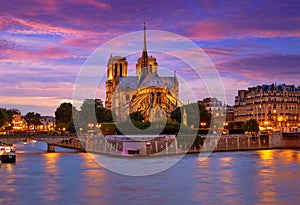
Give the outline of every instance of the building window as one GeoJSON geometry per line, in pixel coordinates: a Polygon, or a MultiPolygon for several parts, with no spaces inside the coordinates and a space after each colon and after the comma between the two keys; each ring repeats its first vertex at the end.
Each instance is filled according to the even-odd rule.
{"type": "Polygon", "coordinates": [[[122,68],[122,64],[119,65],[120,69],[120,76],[122,77],[123,76],[122,73],[123,69],[122,68]]]}
{"type": "Polygon", "coordinates": [[[157,104],[161,104],[161,92],[158,92],[157,95],[157,99],[156,97],[157,104]]]}

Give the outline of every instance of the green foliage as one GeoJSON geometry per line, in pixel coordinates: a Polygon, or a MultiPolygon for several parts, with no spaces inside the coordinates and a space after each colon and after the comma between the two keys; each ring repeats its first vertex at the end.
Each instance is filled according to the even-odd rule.
{"type": "Polygon", "coordinates": [[[247,120],[244,125],[244,131],[246,132],[250,132],[252,134],[257,133],[259,130],[259,126],[258,122],[254,119],[249,119],[251,120],[247,120]]]}
{"type": "Polygon", "coordinates": [[[106,109],[102,107],[96,107],[95,109],[97,122],[100,123],[109,122],[113,122],[113,115],[111,110],[106,109]]]}
{"type": "Polygon", "coordinates": [[[244,127],[245,122],[241,121],[230,121],[232,122],[228,122],[228,126],[227,126],[229,130],[232,129],[230,130],[239,129],[243,129],[244,127]]]}
{"type": "Polygon", "coordinates": [[[56,126],[56,130],[61,130],[64,128],[69,132],[74,133],[75,131],[74,121],[73,116],[77,116],[78,114],[78,110],[70,103],[68,103],[64,102],[57,108],[55,112],[56,126]]]}
{"type": "Polygon", "coordinates": [[[189,126],[193,125],[196,128],[198,128],[200,122],[204,122],[206,123],[205,127],[209,127],[211,122],[211,114],[206,110],[204,105],[203,104],[195,103],[190,103],[192,104],[185,105],[176,109],[175,110],[171,112],[171,119],[177,122],[183,122],[183,118],[184,110],[185,110],[187,117],[187,125],[189,126]]]}
{"type": "Polygon", "coordinates": [[[131,120],[131,121],[142,122],[146,119],[145,118],[141,112],[142,111],[135,111],[137,112],[133,112],[129,114],[129,116],[131,120]]]}
{"type": "Polygon", "coordinates": [[[181,134],[188,134],[197,133],[194,129],[183,127],[182,127],[180,123],[176,122],[167,122],[163,128],[164,122],[142,122],[132,121],[134,122],[128,121],[123,121],[118,123],[116,132],[119,134],[152,134],[156,133],[165,134],[173,134],[177,135],[180,131],[181,134]],[[131,126],[130,127],[131,122],[138,130],[130,128],[131,126]]]}
{"type": "Polygon", "coordinates": [[[194,142],[192,146],[198,149],[204,144],[204,142],[205,138],[204,138],[199,135],[197,135],[194,142]]]}
{"type": "Polygon", "coordinates": [[[70,103],[65,103],[67,102],[63,103],[56,109],[55,114],[56,123],[58,124],[62,123],[68,125],[72,120],[73,122],[73,112],[78,112],[74,106],[70,103]]]}
{"type": "Polygon", "coordinates": [[[107,109],[104,108],[101,100],[97,99],[85,99],[81,107],[79,114],[79,122],[84,125],[86,125],[90,123],[97,124],[95,123],[113,122],[113,115],[111,111],[107,109]]]}
{"type": "Polygon", "coordinates": [[[103,134],[112,134],[116,133],[117,129],[116,124],[112,122],[107,122],[109,123],[102,123],[101,126],[101,130],[103,134]]]}
{"type": "Polygon", "coordinates": [[[7,123],[11,122],[13,113],[13,111],[2,108],[0,108],[0,128],[4,127],[7,123]]]}
{"type": "Polygon", "coordinates": [[[176,122],[167,122],[165,127],[162,132],[162,134],[177,134],[179,131],[180,127],[180,123],[176,122]]]}
{"type": "Polygon", "coordinates": [[[39,113],[29,112],[24,116],[25,121],[27,122],[28,128],[28,130],[30,126],[33,125],[35,130],[35,126],[41,125],[41,117],[39,113]]]}
{"type": "Polygon", "coordinates": [[[171,119],[175,121],[180,123],[181,121],[181,107],[177,107],[176,109],[171,112],[171,119]]]}
{"type": "Polygon", "coordinates": [[[82,105],[81,106],[79,114],[79,119],[81,123],[86,124],[92,123],[95,124],[97,123],[96,114],[96,104],[94,99],[85,99],[82,105]]]}

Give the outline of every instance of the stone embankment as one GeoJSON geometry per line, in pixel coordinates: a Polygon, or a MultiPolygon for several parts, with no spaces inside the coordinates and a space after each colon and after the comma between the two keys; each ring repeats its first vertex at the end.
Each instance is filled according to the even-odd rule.
{"type": "Polygon", "coordinates": [[[55,145],[84,150],[84,146],[87,151],[112,155],[161,155],[172,154],[193,153],[217,151],[230,151],[249,150],[272,149],[300,148],[300,133],[292,133],[294,134],[286,133],[271,133],[268,135],[253,136],[249,135],[222,135],[221,137],[213,136],[205,136],[204,144],[196,146],[191,146],[191,142],[180,141],[175,138],[166,137],[164,138],[154,139],[150,141],[137,141],[133,140],[131,141],[125,140],[120,135],[120,140],[113,138],[116,140],[108,140],[103,136],[86,136],[84,140],[63,141],[55,145]]]}

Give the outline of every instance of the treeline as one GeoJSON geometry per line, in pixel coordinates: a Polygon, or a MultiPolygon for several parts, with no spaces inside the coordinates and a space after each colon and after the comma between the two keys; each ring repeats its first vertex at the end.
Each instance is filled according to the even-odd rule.
{"type": "Polygon", "coordinates": [[[5,129],[11,129],[12,127],[13,126],[9,123],[12,121],[12,116],[14,113],[14,111],[9,109],[1,108],[0,109],[0,128],[5,129]]]}
{"type": "Polygon", "coordinates": [[[95,126],[99,123],[109,122],[113,122],[112,112],[108,109],[104,108],[102,100],[98,99],[85,99],[79,110],[70,103],[64,102],[55,110],[56,128],[58,130],[65,130],[69,132],[76,132],[77,129],[80,129],[82,131],[86,131],[92,127],[90,126],[95,126]]]}
{"type": "MultiPolygon", "coordinates": [[[[245,122],[228,122],[225,126],[211,121],[212,117],[203,104],[193,103],[179,107],[171,112],[170,118],[165,122],[147,122],[140,111],[130,113],[128,119],[117,124],[114,122],[113,111],[104,108],[102,99],[85,99],[82,104],[79,110],[69,102],[62,103],[55,111],[55,118],[56,124],[55,129],[64,132],[76,133],[74,132],[79,131],[84,132],[98,128],[105,132],[123,134],[147,134],[156,133],[159,131],[163,134],[191,133],[195,133],[195,129],[198,134],[207,134],[210,130],[210,126],[212,123],[215,130],[220,130],[224,128],[228,130],[230,134],[242,134],[246,132],[253,133],[257,133],[259,130],[259,126],[255,119],[252,119],[245,122]],[[101,124],[101,129],[98,125],[101,124]]],[[[10,130],[13,126],[11,123],[13,114],[17,111],[0,108],[0,128],[10,130]]],[[[28,127],[34,127],[41,125],[41,118],[40,113],[28,112],[24,117],[28,127]]]]}

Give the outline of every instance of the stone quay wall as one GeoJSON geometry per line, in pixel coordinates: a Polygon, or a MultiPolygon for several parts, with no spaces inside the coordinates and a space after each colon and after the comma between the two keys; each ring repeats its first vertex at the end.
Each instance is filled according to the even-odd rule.
{"type": "Polygon", "coordinates": [[[80,140],[76,139],[74,140],[64,140],[60,142],[55,143],[56,146],[59,146],[69,148],[77,149],[81,151],[84,151],[84,148],[80,140]]]}
{"type": "Polygon", "coordinates": [[[131,142],[119,140],[108,140],[103,136],[87,136],[83,139],[79,140],[65,141],[56,144],[56,145],[83,150],[90,152],[100,153],[112,155],[129,155],[133,154],[140,155],[161,155],[174,154],[193,153],[217,151],[229,151],[250,150],[271,149],[300,148],[300,136],[283,136],[282,133],[272,133],[268,135],[253,136],[249,135],[223,135],[220,137],[212,136],[203,136],[205,139],[203,145],[193,146],[191,142],[186,142],[181,140],[165,138],[167,139],[156,139],[149,141],[131,141],[131,142]],[[128,147],[131,147],[131,151],[140,150],[138,153],[128,153],[128,147]]]}

